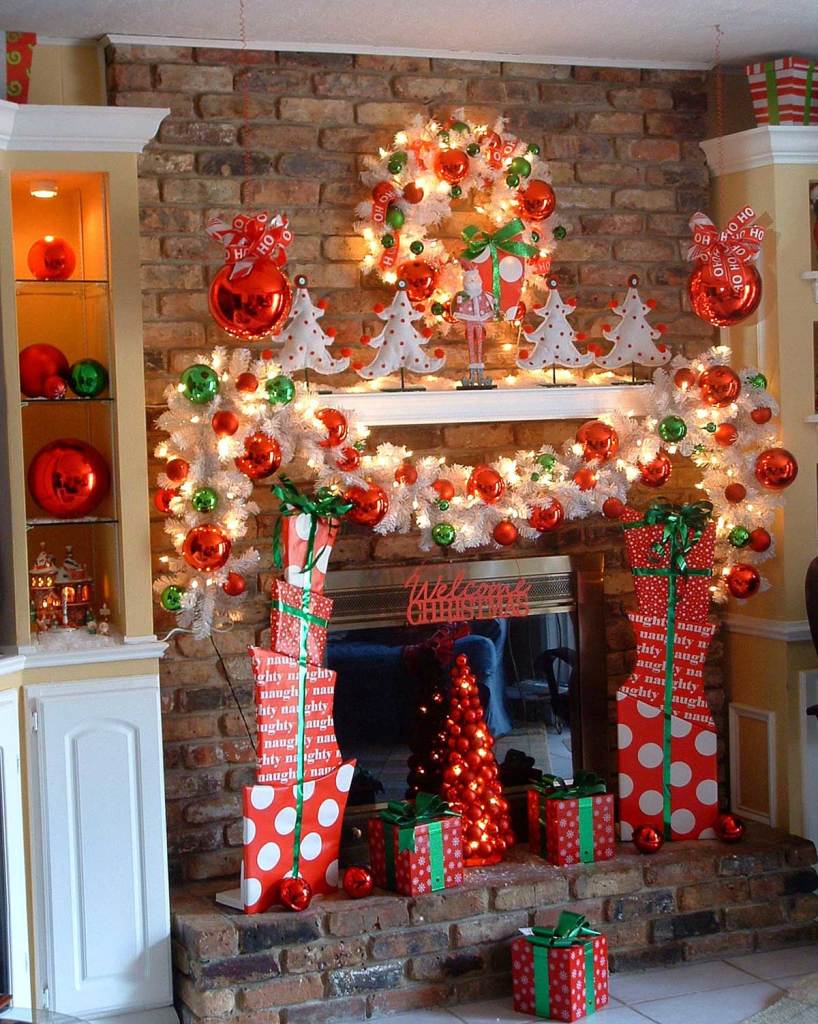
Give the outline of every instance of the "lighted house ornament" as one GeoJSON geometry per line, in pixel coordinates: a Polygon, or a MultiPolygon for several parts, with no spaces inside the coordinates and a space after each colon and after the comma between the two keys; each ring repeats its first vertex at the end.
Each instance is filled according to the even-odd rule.
{"type": "Polygon", "coordinates": [[[336,360],[328,351],[334,340],[334,330],[324,331],[318,322],[324,315],[326,309],[313,303],[308,288],[307,277],[299,274],[295,279],[297,290],[289,321],[276,342],[283,341],[283,346],[277,360],[288,375],[303,370],[306,383],[310,369],[324,376],[342,372],[348,368],[350,360],[347,356],[336,360]]]}
{"type": "Polygon", "coordinates": [[[603,337],[615,345],[607,355],[597,355],[595,364],[606,369],[618,369],[629,364],[655,367],[663,365],[671,359],[671,352],[663,346],[661,348],[654,344],[663,334],[664,326],[653,328],[647,322],[646,318],[655,305],[651,302],[644,303],[637,292],[639,277],[631,275],[628,282],[629,287],[624,301],[620,304],[612,303],[611,307],[614,313],[622,318],[620,324],[615,327],[603,327],[603,337]]]}
{"type": "Polygon", "coordinates": [[[37,626],[41,631],[53,628],[73,629],[84,626],[89,616],[92,585],[93,581],[86,567],[74,558],[71,545],[66,546],[66,554],[62,566],[58,567],[52,555],[46,552],[44,543],[30,571],[30,588],[37,626]]]}
{"type": "Polygon", "coordinates": [[[542,323],[533,330],[522,330],[526,341],[533,344],[534,348],[525,354],[522,350],[516,364],[522,369],[537,370],[559,367],[575,369],[588,366],[594,359],[593,352],[581,353],[573,342],[584,340],[584,334],[576,332],[567,318],[575,310],[576,300],[564,301],[560,296],[557,279],[548,278],[548,296],[545,304],[533,311],[542,319],[542,323]]]}

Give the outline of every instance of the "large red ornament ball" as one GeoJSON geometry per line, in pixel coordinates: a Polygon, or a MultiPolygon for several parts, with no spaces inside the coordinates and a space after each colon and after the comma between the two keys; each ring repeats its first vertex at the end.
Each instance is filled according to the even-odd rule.
{"type": "Polygon", "coordinates": [[[165,468],[166,475],[171,482],[178,484],[183,482],[187,477],[189,470],[189,463],[183,458],[177,457],[169,461],[165,468]]]}
{"type": "Polygon", "coordinates": [[[524,191],[518,194],[517,203],[521,216],[527,220],[537,222],[544,220],[552,214],[556,207],[556,199],[553,189],[549,183],[539,179],[535,179],[529,182],[524,191]]]}
{"type": "Polygon", "coordinates": [[[29,250],[27,257],[27,264],[33,276],[38,280],[65,280],[69,278],[76,268],[76,256],[72,247],[64,238],[47,235],[34,243],[29,250]]]}
{"type": "Polygon", "coordinates": [[[342,885],[345,892],[351,899],[360,899],[370,895],[373,889],[374,881],[372,873],[367,867],[359,866],[350,866],[343,874],[342,885]]]}
{"type": "Polygon", "coordinates": [[[721,423],[713,434],[715,442],[724,447],[728,447],[734,444],[738,439],[738,431],[735,426],[729,423],[721,423]]]}
{"type": "Polygon", "coordinates": [[[110,471],[104,458],[96,448],[80,440],[70,438],[57,440],[45,445],[36,453],[29,466],[28,473],[28,485],[35,502],[45,511],[58,518],[78,518],[90,515],[107,495],[110,487],[110,471]]]}
{"type": "Polygon", "coordinates": [[[696,374],[692,369],[686,368],[681,368],[674,374],[674,383],[676,387],[683,390],[687,390],[693,386],[696,382],[696,374]]]}
{"type": "Polygon", "coordinates": [[[730,843],[735,843],[740,841],[743,837],[745,831],[745,827],[741,819],[731,813],[723,813],[718,816],[714,825],[714,829],[718,838],[723,842],[730,843]]]}
{"type": "Polygon", "coordinates": [[[528,521],[531,527],[541,533],[550,532],[558,528],[564,520],[564,509],[561,503],[556,499],[552,499],[547,505],[537,505],[532,508],[528,521]]]}
{"type": "Polygon", "coordinates": [[[210,287],[208,299],[210,312],[219,327],[231,336],[246,341],[254,341],[279,332],[283,326],[291,307],[292,291],[289,279],[276,264],[269,260],[258,260],[247,275],[230,279],[231,266],[225,266],[220,269],[210,287]]]}
{"type": "Polygon", "coordinates": [[[725,497],[730,503],[735,504],[739,503],[745,499],[747,492],[743,484],[735,482],[726,486],[724,491],[725,497]]]}
{"type": "Polygon", "coordinates": [[[741,392],[741,381],[737,374],[727,366],[716,365],[709,368],[702,373],[698,381],[703,401],[714,407],[724,407],[735,401],[741,392]]]}
{"type": "Polygon", "coordinates": [[[640,853],[645,854],[652,854],[658,852],[662,847],[664,843],[664,839],[662,833],[654,827],[647,825],[641,825],[634,829],[632,837],[633,844],[640,853]]]}
{"type": "Polygon", "coordinates": [[[591,467],[582,467],[575,472],[572,479],[581,491],[587,491],[595,488],[597,483],[597,474],[591,467]]]}
{"type": "Polygon", "coordinates": [[[312,898],[312,889],[306,879],[289,877],[283,880],[280,885],[279,894],[279,900],[282,906],[294,912],[299,912],[308,908],[312,898]]]}
{"type": "Polygon", "coordinates": [[[763,452],[757,457],[755,467],[755,475],[760,484],[768,490],[779,491],[791,485],[797,477],[798,467],[795,457],[788,451],[782,448],[772,448],[763,452]]]}
{"type": "Polygon", "coordinates": [[[348,488],[344,494],[344,502],[352,504],[352,508],[346,513],[346,518],[357,524],[372,527],[376,526],[384,517],[388,509],[388,498],[382,489],[373,483],[369,483],[367,488],[356,486],[348,488]]]}
{"type": "Polygon", "coordinates": [[[490,466],[484,465],[476,465],[473,470],[467,482],[467,494],[481,498],[487,504],[493,504],[502,497],[505,491],[505,484],[500,474],[490,466]]]}
{"type": "Polygon", "coordinates": [[[227,561],[230,555],[232,545],[230,540],[218,526],[206,524],[192,527],[184,541],[182,554],[185,561],[194,569],[204,572],[212,572],[222,567],[227,561]]]}
{"type": "Polygon", "coordinates": [[[153,499],[154,507],[162,514],[167,515],[171,513],[170,502],[177,495],[177,491],[170,488],[161,488],[154,492],[153,499]]]}
{"type": "Polygon", "coordinates": [[[405,261],[398,266],[397,271],[398,278],[406,283],[406,292],[409,299],[414,305],[425,301],[432,295],[437,285],[438,273],[434,266],[425,260],[415,259],[405,261]]]}
{"type": "Polygon", "coordinates": [[[670,477],[672,470],[672,465],[670,460],[664,453],[660,452],[654,459],[645,464],[639,464],[641,476],[641,483],[652,488],[657,488],[663,486],[670,477]]]}
{"type": "Polygon", "coordinates": [[[767,530],[763,528],[756,528],[750,532],[748,544],[751,550],[760,553],[768,550],[772,542],[771,536],[767,530]]]}
{"type": "Polygon", "coordinates": [[[238,416],[230,410],[221,410],[213,415],[211,421],[211,425],[214,432],[218,437],[232,436],[238,430],[239,424],[238,416]]]}
{"type": "Polygon", "coordinates": [[[750,411],[750,416],[754,423],[761,425],[766,424],[772,418],[772,409],[767,406],[760,406],[750,411]]]}
{"type": "Polygon", "coordinates": [[[512,522],[505,520],[496,524],[493,533],[493,539],[499,544],[503,546],[509,546],[515,543],[518,538],[518,529],[512,522]]]}
{"type": "Polygon", "coordinates": [[[19,354],[20,389],[27,398],[46,397],[46,381],[53,377],[67,378],[69,371],[69,363],[63,352],[51,344],[37,343],[25,347],[19,354]]]}
{"type": "Polygon", "coordinates": [[[602,513],[607,518],[616,520],[620,519],[624,512],[626,507],[625,503],[615,497],[611,497],[606,499],[602,506],[602,513]]]}
{"type": "Polygon", "coordinates": [[[437,494],[439,500],[446,501],[451,501],[455,494],[455,489],[452,483],[448,480],[444,478],[440,478],[431,485],[437,494]]]}
{"type": "Polygon", "coordinates": [[[315,416],[322,424],[327,432],[327,436],[319,442],[319,446],[326,448],[338,447],[346,440],[348,429],[348,423],[343,413],[333,408],[323,408],[316,411],[315,416]]]}
{"type": "Polygon", "coordinates": [[[688,291],[692,308],[696,315],[709,324],[716,327],[730,327],[740,322],[752,314],[759,305],[762,291],[762,282],[760,274],[753,264],[739,264],[738,268],[730,272],[731,280],[737,280],[739,287],[737,291],[728,283],[715,285],[708,282],[706,269],[700,266],[693,270],[688,282],[688,291]]]}
{"type": "Polygon", "coordinates": [[[222,585],[222,589],[228,596],[237,597],[244,593],[246,589],[246,582],[243,576],[236,572],[231,571],[222,585]]]}
{"type": "Polygon", "coordinates": [[[397,468],[394,475],[395,482],[409,486],[416,484],[418,477],[418,471],[411,463],[403,462],[397,468]]]}
{"type": "Polygon", "coordinates": [[[356,448],[348,446],[341,449],[336,455],[336,465],[339,470],[343,472],[352,472],[359,467],[361,460],[361,454],[356,448]]]}
{"type": "Polygon", "coordinates": [[[261,480],[275,473],[281,464],[281,450],[278,441],[274,438],[262,432],[256,432],[246,438],[244,444],[244,453],[235,459],[235,464],[238,469],[252,480],[261,480]]]}
{"type": "Polygon", "coordinates": [[[596,460],[603,462],[610,460],[617,452],[619,448],[619,440],[616,431],[610,426],[599,420],[594,420],[585,423],[577,430],[576,441],[583,446],[583,458],[587,461],[596,460]]]}
{"type": "Polygon", "coordinates": [[[465,178],[469,169],[469,158],[464,151],[457,149],[442,149],[437,152],[434,159],[434,169],[438,177],[453,185],[457,184],[465,178]]]}
{"type": "Polygon", "coordinates": [[[758,592],[761,582],[760,574],[754,566],[744,563],[737,563],[731,567],[727,576],[727,587],[732,596],[739,599],[747,599],[753,596],[758,592]]]}

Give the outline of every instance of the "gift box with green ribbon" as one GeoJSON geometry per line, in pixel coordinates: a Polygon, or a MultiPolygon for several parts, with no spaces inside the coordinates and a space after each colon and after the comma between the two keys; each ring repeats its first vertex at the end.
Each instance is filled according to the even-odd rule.
{"type": "Polygon", "coordinates": [[[369,820],[368,834],[371,866],[375,884],[382,888],[412,896],[459,886],[463,881],[463,858],[460,815],[450,810],[447,803],[437,796],[419,792],[414,802],[391,801],[379,816],[369,820]]]}
{"type": "Polygon", "coordinates": [[[557,866],[611,859],[615,852],[614,817],[614,797],[607,793],[603,779],[591,771],[581,770],[576,772],[571,784],[554,775],[544,775],[538,783],[528,788],[529,845],[531,850],[557,866]]]}
{"type": "Polygon", "coordinates": [[[539,927],[521,929],[521,934],[512,941],[512,980],[513,1006],[515,1011],[560,1021],[572,1022],[594,1013],[608,1004],[608,955],[606,937],[589,926],[584,916],[570,911],[562,911],[555,928],[539,927]]]}
{"type": "Polygon", "coordinates": [[[473,225],[465,227],[461,236],[467,247],[460,254],[461,258],[473,262],[479,269],[484,291],[493,297],[495,313],[497,317],[513,318],[519,303],[525,278],[526,260],[538,255],[537,247],[522,241],[522,235],[525,226],[520,219],[513,219],[493,232],[482,231],[473,225]]]}
{"type": "Polygon", "coordinates": [[[313,497],[301,493],[288,478],[281,476],[272,491],[280,502],[278,519],[273,533],[273,559],[275,567],[283,570],[285,582],[321,595],[333,544],[340,528],[340,519],[351,507],[341,496],[324,487],[318,489],[313,497]]]}
{"type": "Polygon", "coordinates": [[[327,629],[333,606],[332,600],[324,595],[277,580],[272,586],[271,630],[270,649],[297,659],[300,653],[302,625],[306,626],[306,660],[309,665],[323,665],[326,647],[327,629]]]}
{"type": "Polygon", "coordinates": [[[818,105],[816,73],[816,61],[804,57],[790,56],[745,66],[757,124],[789,124],[808,125],[818,123],[818,105]]]}

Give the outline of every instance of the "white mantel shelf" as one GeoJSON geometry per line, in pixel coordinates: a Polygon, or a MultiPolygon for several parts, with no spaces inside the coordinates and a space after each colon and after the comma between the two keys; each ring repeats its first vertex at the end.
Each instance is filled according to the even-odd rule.
{"type": "Polygon", "coordinates": [[[705,153],[711,174],[715,177],[770,165],[811,164],[818,166],[818,126],[806,125],[762,125],[753,129],[703,141],[701,146],[705,153]]]}
{"type": "Polygon", "coordinates": [[[506,421],[535,421],[594,418],[602,413],[615,410],[637,416],[645,414],[648,387],[643,385],[607,385],[552,388],[499,388],[482,391],[454,390],[391,392],[340,393],[322,397],[322,403],[354,411],[367,426],[455,423],[490,423],[506,421]]]}
{"type": "Polygon", "coordinates": [[[0,150],[55,152],[125,152],[140,153],[156,133],[162,120],[170,113],[169,108],[116,107],[18,104],[0,99],[0,150]]]}

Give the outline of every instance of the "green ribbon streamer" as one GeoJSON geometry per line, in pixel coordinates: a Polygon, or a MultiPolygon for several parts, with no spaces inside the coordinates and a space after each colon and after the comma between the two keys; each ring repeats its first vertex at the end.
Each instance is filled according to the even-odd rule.
{"type": "Polygon", "coordinates": [[[430,885],[432,892],[445,888],[445,875],[442,824],[441,818],[458,816],[442,798],[434,794],[418,793],[413,804],[409,801],[390,801],[379,816],[384,823],[384,843],[386,859],[386,872],[387,886],[391,889],[396,888],[396,870],[393,834],[386,826],[397,830],[397,853],[415,852],[415,828],[426,823],[428,827],[430,870],[430,885]]]}
{"type": "Polygon", "coordinates": [[[547,855],[547,830],[543,802],[548,799],[578,799],[579,848],[580,862],[591,863],[594,859],[593,826],[593,796],[606,793],[606,784],[600,776],[591,770],[581,769],[576,772],[572,783],[568,784],[563,778],[548,773],[531,786],[541,797],[541,803],[539,819],[539,843],[541,855],[547,855]]]}
{"type": "Polygon", "coordinates": [[[430,887],[433,892],[445,888],[445,876],[442,822],[438,820],[428,824],[430,875],[430,887]]]}
{"type": "MultiPolygon", "coordinates": [[[[279,517],[275,524],[273,536],[273,556],[275,568],[283,568],[283,547],[281,539],[283,518],[304,513],[310,515],[315,524],[318,519],[328,520],[332,528],[337,529],[339,519],[352,508],[352,504],[344,500],[342,496],[325,487],[318,488],[313,499],[299,491],[289,478],[280,474],[279,481],[272,488],[273,494],[280,500],[279,517]]],[[[311,557],[312,547],[308,547],[308,557],[302,569],[307,573],[311,572],[321,552],[311,557]]]]}
{"type": "Polygon", "coordinates": [[[776,125],[780,123],[776,74],[774,61],[766,62],[764,66],[768,104],[768,123],[776,125]]]}
{"type": "Polygon", "coordinates": [[[309,624],[318,626],[323,628],[327,628],[329,623],[329,619],[323,618],[312,613],[303,611],[303,608],[290,605],[276,598],[273,603],[273,610],[292,615],[300,619],[305,619],[309,624]]]}
{"type": "Polygon", "coordinates": [[[580,797],[578,804],[579,840],[579,851],[580,861],[586,863],[593,862],[594,858],[593,797],[580,797]]]}
{"type": "Polygon", "coordinates": [[[517,217],[493,233],[484,232],[471,224],[461,231],[461,236],[467,247],[459,254],[463,258],[474,260],[488,247],[492,264],[492,288],[495,305],[495,316],[500,316],[500,276],[498,251],[529,258],[536,256],[539,251],[536,246],[524,242],[514,237],[524,232],[524,223],[517,217]]]}
{"type": "Polygon", "coordinates": [[[805,84],[805,95],[803,117],[803,123],[808,126],[811,122],[811,112],[812,102],[813,84],[815,65],[815,61],[811,61],[808,66],[805,84]]]}
{"type": "Polygon", "coordinates": [[[596,1012],[596,998],[594,990],[594,954],[593,941],[585,943],[584,948],[585,970],[585,978],[586,1016],[596,1012]]]}
{"type": "Polygon", "coordinates": [[[586,1014],[590,1014],[596,1011],[596,1001],[593,988],[594,970],[593,938],[601,933],[589,927],[584,915],[568,911],[562,911],[556,926],[552,928],[536,926],[531,930],[531,934],[525,936],[526,940],[534,946],[533,954],[535,1001],[535,1014],[540,1017],[550,1017],[549,972],[548,954],[551,949],[566,948],[580,944],[584,946],[586,1014]]]}

